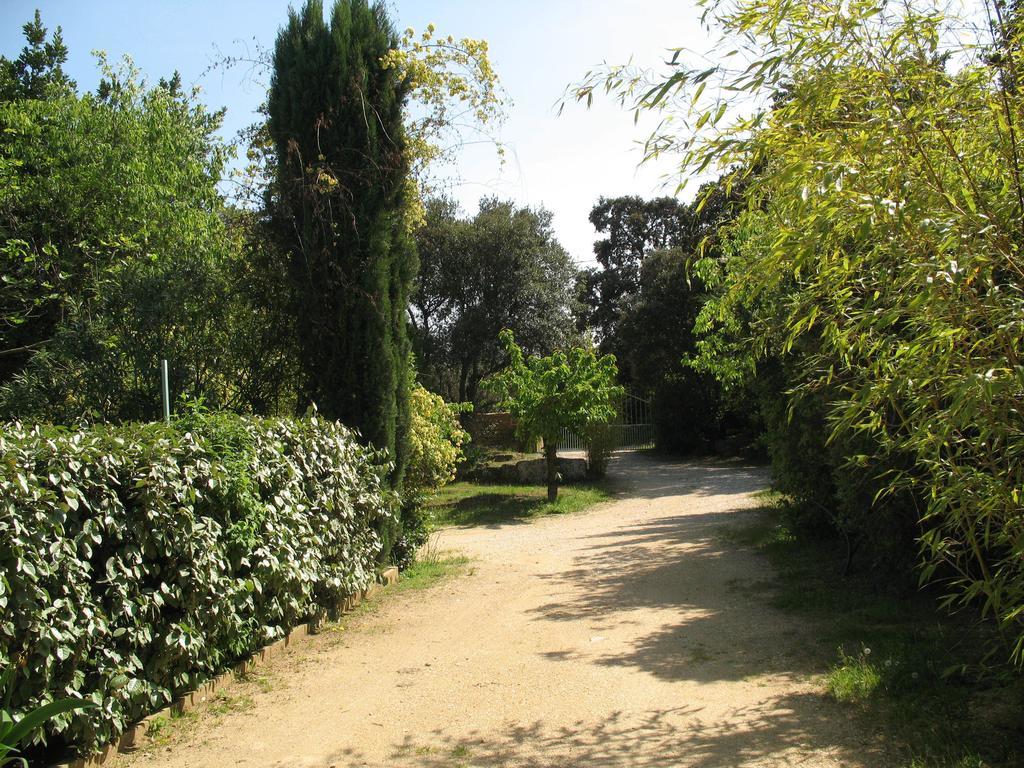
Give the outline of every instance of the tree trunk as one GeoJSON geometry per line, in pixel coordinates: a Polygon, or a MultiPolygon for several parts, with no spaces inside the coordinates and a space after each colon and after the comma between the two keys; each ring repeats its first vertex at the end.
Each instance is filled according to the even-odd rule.
{"type": "Polygon", "coordinates": [[[479,389],[479,384],[482,378],[479,372],[479,367],[478,360],[474,360],[471,367],[470,373],[467,379],[467,389],[465,402],[471,402],[476,403],[479,389]]]}
{"type": "Polygon", "coordinates": [[[469,373],[469,361],[466,359],[462,359],[460,366],[458,402],[467,402],[467,384],[469,373]]]}
{"type": "Polygon", "coordinates": [[[558,491],[557,464],[557,441],[551,441],[544,439],[544,448],[547,470],[547,497],[549,502],[556,502],[558,491]]]}

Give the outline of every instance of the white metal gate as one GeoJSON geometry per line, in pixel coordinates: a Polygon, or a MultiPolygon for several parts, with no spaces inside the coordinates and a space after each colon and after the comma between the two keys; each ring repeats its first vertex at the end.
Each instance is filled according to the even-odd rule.
{"type": "MultiPolygon", "coordinates": [[[[617,407],[618,415],[609,426],[612,432],[614,447],[632,449],[653,448],[655,439],[652,404],[650,400],[627,390],[617,407]]],[[[566,429],[559,444],[559,450],[570,451],[585,451],[588,447],[587,437],[566,429]]]]}

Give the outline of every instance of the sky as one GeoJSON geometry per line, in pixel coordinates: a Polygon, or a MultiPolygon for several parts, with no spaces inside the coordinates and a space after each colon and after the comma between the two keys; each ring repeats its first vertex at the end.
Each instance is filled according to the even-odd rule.
{"type": "MultiPolygon", "coordinates": [[[[598,99],[590,110],[571,104],[558,116],[556,106],[569,84],[581,80],[590,68],[603,62],[657,65],[674,46],[705,50],[707,41],[692,0],[434,0],[389,0],[390,13],[399,30],[410,26],[419,31],[434,22],[439,34],[486,39],[492,62],[512,103],[500,137],[508,148],[506,163],[499,165],[493,147],[468,147],[451,173],[453,194],[468,214],[475,212],[481,195],[498,195],[523,205],[544,206],[553,213],[555,235],[578,264],[592,263],[595,233],[588,220],[589,211],[600,196],[672,194],[675,185],[664,186],[672,167],[668,160],[638,168],[641,157],[637,143],[650,131],[651,123],[634,126],[633,115],[610,101],[598,99]]],[[[201,99],[212,109],[227,107],[223,134],[229,138],[254,120],[254,110],[265,97],[266,82],[254,82],[244,69],[207,72],[220,53],[242,55],[253,49],[253,40],[269,47],[286,19],[289,0],[0,0],[0,53],[14,57],[22,47],[21,25],[39,8],[47,28],[61,26],[70,54],[66,68],[82,90],[95,88],[99,78],[92,50],[99,48],[115,59],[126,53],[152,82],[178,69],[185,83],[202,87],[201,99]]]]}

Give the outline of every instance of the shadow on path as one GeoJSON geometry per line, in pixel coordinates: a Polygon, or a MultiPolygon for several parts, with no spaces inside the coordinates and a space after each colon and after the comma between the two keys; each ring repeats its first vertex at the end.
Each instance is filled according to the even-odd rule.
{"type": "Polygon", "coordinates": [[[549,727],[541,721],[512,726],[500,737],[475,733],[454,736],[437,730],[426,739],[409,736],[396,747],[392,757],[397,762],[410,761],[425,768],[460,766],[497,766],[526,765],[547,768],[578,766],[589,768],[686,766],[696,768],[729,768],[735,766],[778,766],[821,765],[807,758],[806,748],[828,753],[841,762],[845,754],[879,754],[868,741],[857,745],[825,735],[836,731],[835,714],[821,707],[817,696],[797,694],[774,699],[767,708],[735,709],[728,721],[703,718],[700,709],[684,705],[677,708],[650,711],[638,716],[616,711],[597,723],[577,722],[570,726],[549,727]]]}
{"type": "MultiPolygon", "coordinates": [[[[762,513],[752,505],[749,495],[769,486],[767,470],[741,463],[665,461],[638,454],[616,454],[609,474],[624,486],[623,497],[650,502],[642,514],[628,514],[624,523],[581,539],[583,546],[568,569],[540,576],[550,582],[552,599],[530,611],[536,621],[584,621],[595,630],[629,637],[617,647],[547,652],[549,661],[631,668],[670,682],[731,683],[757,687],[760,677],[799,684],[821,669],[814,636],[805,636],[806,629],[768,606],[774,578],[762,556],[726,541],[724,528],[752,522],[762,513]]],[[[716,723],[687,707],[647,712],[639,722],[617,718],[550,733],[540,723],[511,730],[504,741],[444,738],[450,753],[465,753],[473,764],[503,765],[527,742],[541,754],[571,750],[573,762],[541,761],[536,765],[662,766],[667,755],[685,756],[685,765],[710,766],[792,764],[780,756],[794,751],[863,757],[870,747],[858,739],[838,706],[818,693],[802,692],[773,697],[766,691],[755,708],[738,708],[716,723]]],[[[447,765],[441,758],[421,765],[447,765]]]]}

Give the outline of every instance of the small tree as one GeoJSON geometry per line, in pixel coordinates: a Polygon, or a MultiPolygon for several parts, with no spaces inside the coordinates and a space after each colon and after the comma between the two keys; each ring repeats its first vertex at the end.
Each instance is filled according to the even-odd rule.
{"type": "Polygon", "coordinates": [[[510,365],[486,381],[487,388],[501,397],[501,407],[508,409],[517,420],[517,430],[522,438],[542,438],[547,466],[548,499],[553,502],[557,497],[557,445],[564,428],[582,432],[591,424],[610,421],[616,413],[615,402],[624,395],[623,388],[615,384],[617,369],[614,356],[608,355],[598,358],[593,350],[578,348],[544,357],[532,356],[525,358],[510,329],[504,329],[499,336],[510,358],[510,365]]]}

